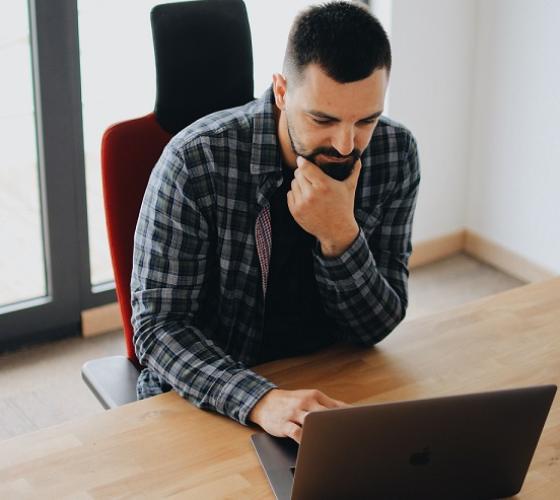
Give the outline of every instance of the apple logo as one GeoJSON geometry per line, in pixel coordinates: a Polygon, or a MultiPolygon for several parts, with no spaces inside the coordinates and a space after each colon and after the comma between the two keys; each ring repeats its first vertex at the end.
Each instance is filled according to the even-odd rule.
{"type": "Polygon", "coordinates": [[[424,466],[429,464],[431,460],[431,451],[428,445],[422,451],[413,453],[411,454],[409,459],[409,463],[414,466],[424,466]]]}

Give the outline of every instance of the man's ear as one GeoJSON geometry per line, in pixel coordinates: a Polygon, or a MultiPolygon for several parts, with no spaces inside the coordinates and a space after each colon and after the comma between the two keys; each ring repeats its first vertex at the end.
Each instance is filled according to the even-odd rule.
{"type": "Polygon", "coordinates": [[[287,81],[285,76],[279,73],[275,73],[273,76],[273,89],[275,100],[276,106],[281,110],[285,110],[286,104],[287,81]]]}

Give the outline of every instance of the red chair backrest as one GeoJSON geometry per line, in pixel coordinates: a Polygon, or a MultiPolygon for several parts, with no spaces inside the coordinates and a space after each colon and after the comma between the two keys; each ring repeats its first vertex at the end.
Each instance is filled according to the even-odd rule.
{"type": "Polygon", "coordinates": [[[117,295],[124,327],[124,332],[128,358],[139,367],[133,343],[133,332],[131,321],[130,284],[132,268],[134,234],[141,204],[151,171],[172,135],[162,129],[156,120],[154,112],[143,117],[118,123],[108,128],[102,137],[101,156],[102,179],[106,222],[117,295]]]}

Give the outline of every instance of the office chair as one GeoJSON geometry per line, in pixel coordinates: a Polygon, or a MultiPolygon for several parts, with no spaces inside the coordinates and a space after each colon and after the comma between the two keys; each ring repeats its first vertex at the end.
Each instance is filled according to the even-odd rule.
{"type": "Polygon", "coordinates": [[[82,377],[104,408],[113,408],[136,400],[136,384],[141,367],[134,350],[131,320],[130,283],[132,268],[134,232],[142,200],[150,174],[164,147],[173,135],[197,119],[215,111],[244,104],[253,99],[253,68],[251,38],[246,8],[242,0],[199,0],[155,6],[150,14],[154,45],[157,89],[155,111],[143,117],[118,123],[108,128],[102,137],[101,154],[102,179],[106,220],[117,295],[124,327],[127,355],[107,357],[86,362],[82,368],[82,377]]]}

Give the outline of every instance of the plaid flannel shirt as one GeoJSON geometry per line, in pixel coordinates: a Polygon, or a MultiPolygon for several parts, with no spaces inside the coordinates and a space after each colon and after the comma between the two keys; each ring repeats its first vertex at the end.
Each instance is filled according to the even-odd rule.
{"type": "MultiPolygon", "coordinates": [[[[269,89],[262,97],[243,106],[214,113],[197,121],[176,135],[165,148],[151,175],[144,197],[135,234],[133,271],[131,283],[135,350],[139,360],[145,367],[140,376],[137,389],[140,399],[172,389],[200,408],[216,411],[246,425],[249,413],[259,399],[275,385],[250,369],[257,361],[263,328],[265,296],[272,244],[269,199],[282,181],[282,165],[273,110],[273,91],[269,89]]],[[[337,323],[340,340],[371,347],[393,330],[405,316],[407,305],[408,258],[411,252],[411,229],[420,177],[415,139],[406,128],[382,116],[362,157],[362,169],[355,196],[355,216],[360,228],[359,235],[342,255],[331,259],[322,256],[318,241],[313,251],[315,276],[326,313],[337,323]]]]}

